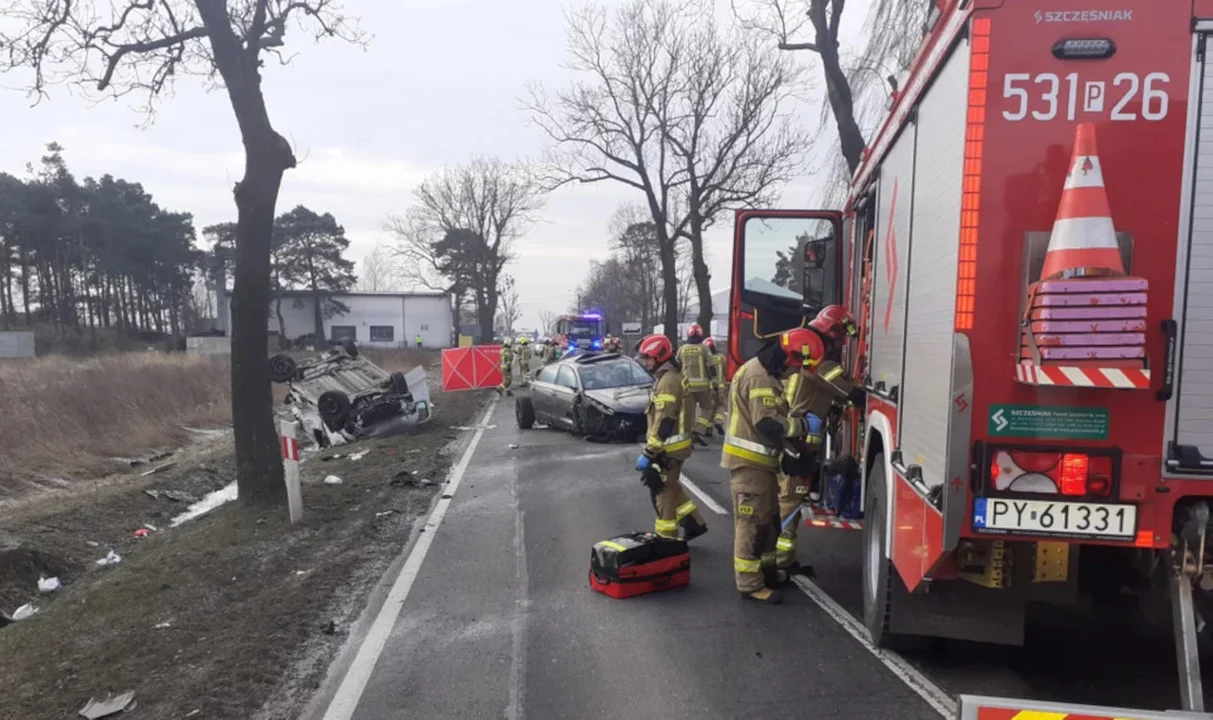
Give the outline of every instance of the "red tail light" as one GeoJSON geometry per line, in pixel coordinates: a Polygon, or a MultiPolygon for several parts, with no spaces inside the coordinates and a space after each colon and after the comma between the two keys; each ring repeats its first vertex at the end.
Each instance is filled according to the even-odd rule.
{"type": "Polygon", "coordinates": [[[1089,464],[1088,456],[1081,454],[1066,454],[1062,457],[1059,477],[1058,477],[1061,494],[1079,496],[1086,495],[1089,464]]]}
{"type": "Polygon", "coordinates": [[[994,489],[1018,492],[1080,496],[1090,495],[1108,496],[1112,489],[1112,458],[1107,456],[1092,456],[1082,453],[1060,453],[1021,451],[998,451],[991,460],[990,479],[994,489]]]}

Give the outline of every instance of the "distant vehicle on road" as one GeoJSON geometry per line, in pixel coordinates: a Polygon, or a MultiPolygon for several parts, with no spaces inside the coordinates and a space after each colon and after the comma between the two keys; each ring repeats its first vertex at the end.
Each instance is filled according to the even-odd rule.
{"type": "Polygon", "coordinates": [[[557,319],[556,336],[560,343],[568,350],[577,349],[591,351],[601,351],[604,345],[605,321],[601,314],[594,313],[562,315],[557,319]]]}
{"type": "Polygon", "coordinates": [[[318,356],[298,361],[284,353],[270,358],[271,381],[287,384],[289,388],[285,401],[310,437],[321,447],[343,444],[366,438],[393,434],[426,421],[431,417],[430,397],[424,369],[418,366],[407,373],[388,373],[360,355],[355,343],[346,339],[318,356]]]}
{"type": "Polygon", "coordinates": [[[553,427],[559,427],[589,438],[602,439],[634,440],[642,436],[646,429],[645,410],[649,401],[653,379],[643,367],[633,359],[614,353],[578,353],[543,367],[535,375],[530,386],[530,394],[517,396],[515,402],[517,423],[521,429],[531,429],[537,422],[553,427]]]}

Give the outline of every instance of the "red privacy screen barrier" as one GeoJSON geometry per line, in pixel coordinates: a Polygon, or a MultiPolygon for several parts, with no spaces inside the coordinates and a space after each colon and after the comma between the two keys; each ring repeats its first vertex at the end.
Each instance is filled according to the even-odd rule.
{"type": "Polygon", "coordinates": [[[501,345],[478,345],[469,347],[444,349],[442,353],[442,382],[444,392],[475,389],[495,388],[502,383],[502,375],[500,365],[501,345]]]}

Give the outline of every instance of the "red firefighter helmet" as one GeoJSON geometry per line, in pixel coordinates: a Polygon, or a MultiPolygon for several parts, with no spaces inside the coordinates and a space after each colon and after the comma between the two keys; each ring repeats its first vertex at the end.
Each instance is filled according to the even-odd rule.
{"type": "Polygon", "coordinates": [[[673,349],[670,341],[664,334],[651,334],[642,339],[638,347],[637,356],[644,358],[652,358],[659,364],[665,363],[672,359],[673,355],[673,349]]]}
{"type": "Polygon", "coordinates": [[[809,323],[809,327],[818,331],[832,340],[837,342],[849,337],[855,337],[858,333],[853,316],[842,305],[831,305],[822,309],[814,319],[809,323]]]}
{"type": "Polygon", "coordinates": [[[784,332],[780,336],[780,346],[787,355],[786,365],[790,367],[802,367],[808,369],[814,369],[826,355],[825,346],[820,336],[811,329],[803,328],[798,328],[784,332]]]}
{"type": "Polygon", "coordinates": [[[688,327],[687,334],[688,339],[695,337],[699,337],[702,338],[704,334],[702,327],[697,323],[693,323],[688,327]]]}

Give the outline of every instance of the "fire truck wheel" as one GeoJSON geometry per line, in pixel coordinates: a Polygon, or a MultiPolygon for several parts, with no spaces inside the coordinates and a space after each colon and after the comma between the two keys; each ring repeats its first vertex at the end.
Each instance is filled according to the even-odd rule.
{"type": "Polygon", "coordinates": [[[892,633],[888,630],[892,603],[891,583],[895,581],[892,561],[885,554],[886,535],[888,531],[886,514],[889,502],[884,457],[881,453],[875,457],[867,476],[867,481],[863,531],[864,539],[863,583],[864,597],[864,620],[873,644],[880,648],[893,649],[902,645],[903,637],[892,633]]]}

